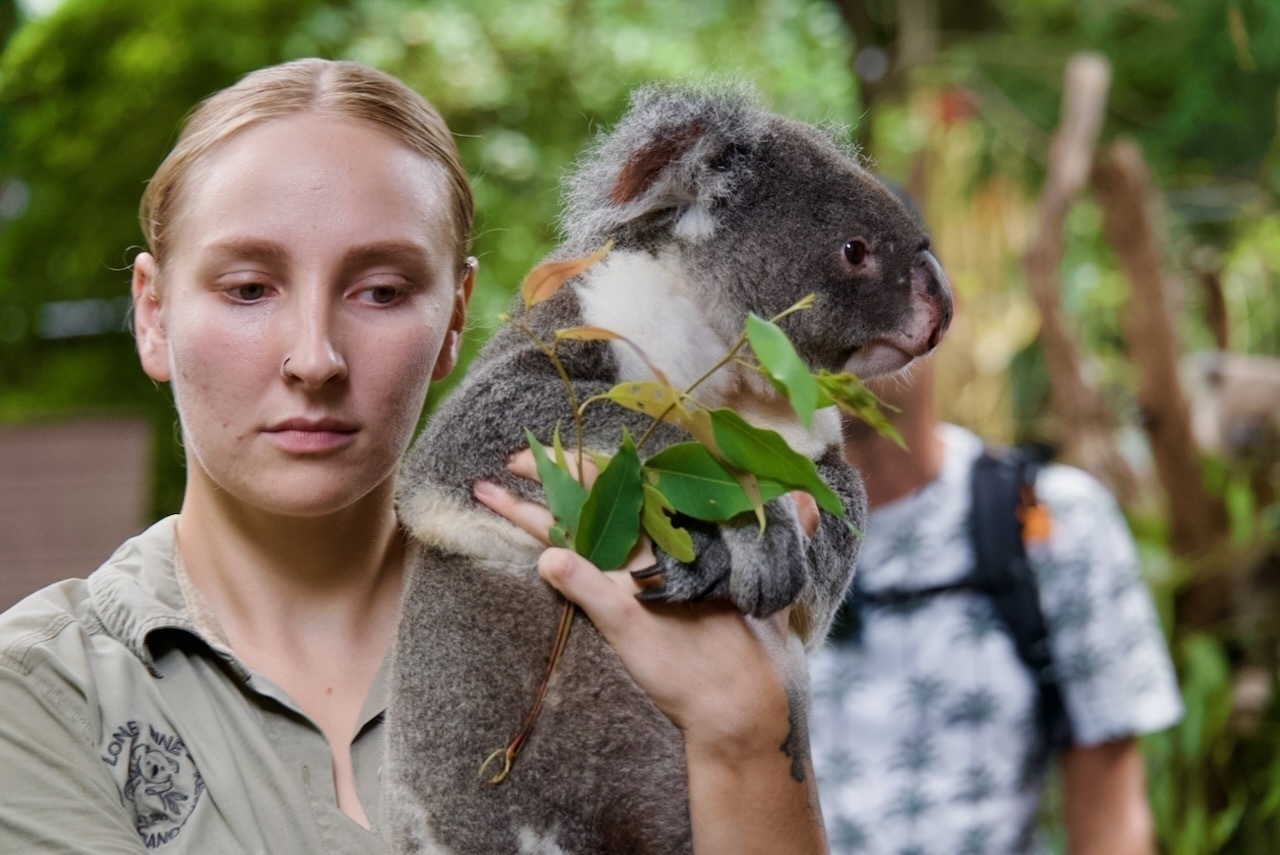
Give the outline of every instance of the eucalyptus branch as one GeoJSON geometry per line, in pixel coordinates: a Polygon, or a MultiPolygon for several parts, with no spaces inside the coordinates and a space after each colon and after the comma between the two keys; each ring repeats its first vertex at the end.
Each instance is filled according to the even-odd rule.
{"type": "Polygon", "coordinates": [[[573,415],[575,436],[577,476],[580,483],[584,481],[585,438],[582,420],[582,409],[586,404],[580,406],[572,383],[556,351],[558,340],[554,340],[549,344],[538,337],[526,321],[522,321],[516,325],[550,361],[557,373],[565,389],[573,415]]]}

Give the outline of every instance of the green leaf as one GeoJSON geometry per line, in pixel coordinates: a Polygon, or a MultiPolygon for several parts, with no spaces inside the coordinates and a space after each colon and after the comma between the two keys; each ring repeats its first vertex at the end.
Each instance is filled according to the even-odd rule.
{"type": "Polygon", "coordinates": [[[750,313],[746,325],[746,334],[751,347],[772,385],[787,398],[805,428],[811,427],[813,414],[819,399],[819,388],[807,365],[802,361],[784,332],[777,325],[750,313]]]}
{"type": "Polygon", "coordinates": [[[755,427],[733,411],[724,408],[711,411],[713,431],[719,453],[727,463],[757,476],[762,482],[766,479],[777,482],[789,489],[799,489],[811,494],[822,509],[836,516],[843,516],[843,506],[838,496],[822,481],[812,460],[794,451],[779,434],[773,431],[755,427]]]}
{"type": "Polygon", "coordinates": [[[884,405],[855,375],[848,373],[834,374],[825,370],[813,375],[820,390],[819,407],[832,402],[843,411],[862,420],[878,433],[890,439],[905,450],[906,446],[899,433],[880,409],[884,405]]]}
{"type": "MultiPolygon", "coordinates": [[[[557,524],[549,533],[549,538],[554,545],[567,546],[575,541],[582,509],[589,492],[575,479],[566,466],[551,459],[546,449],[527,428],[525,433],[531,449],[549,508],[557,524]]],[[[561,448],[557,429],[553,437],[558,459],[563,461],[563,452],[561,448]]]]}
{"type": "Polygon", "coordinates": [[[696,556],[691,537],[688,531],[673,524],[671,516],[675,509],[661,492],[649,483],[643,483],[644,501],[641,514],[642,527],[655,544],[679,561],[686,563],[692,562],[696,556]]]}
{"type": "MultiPolygon", "coordinates": [[[[645,480],[660,492],[677,511],[697,519],[719,522],[752,510],[752,504],[736,478],[699,442],[686,442],[670,446],[647,460],[644,466],[645,480]]],[[[788,489],[776,482],[760,479],[759,484],[764,501],[783,495],[788,489]]]]}
{"type": "Polygon", "coordinates": [[[581,510],[578,529],[574,540],[575,550],[603,570],[617,569],[624,563],[638,539],[640,530],[640,514],[644,499],[641,477],[641,464],[632,439],[624,427],[622,445],[597,477],[581,510]]]}
{"type": "Polygon", "coordinates": [[[677,425],[705,444],[712,443],[710,423],[705,410],[695,405],[691,409],[681,398],[681,393],[667,383],[660,381],[647,381],[641,380],[617,384],[607,392],[589,400],[605,399],[625,408],[677,425]]]}

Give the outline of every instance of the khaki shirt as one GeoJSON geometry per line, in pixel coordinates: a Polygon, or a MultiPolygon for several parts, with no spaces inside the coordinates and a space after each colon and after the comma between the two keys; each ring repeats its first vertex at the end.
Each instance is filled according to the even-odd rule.
{"type": "Polygon", "coordinates": [[[365,830],[337,808],[330,749],[322,733],[280,688],[250,670],[232,654],[175,559],[175,519],[171,516],[126,543],[88,579],[63,581],[33,595],[0,616],[0,853],[262,853],[266,855],[390,852],[382,834],[380,773],[387,694],[386,674],[377,675],[351,747],[356,786],[375,830],[365,830]]]}

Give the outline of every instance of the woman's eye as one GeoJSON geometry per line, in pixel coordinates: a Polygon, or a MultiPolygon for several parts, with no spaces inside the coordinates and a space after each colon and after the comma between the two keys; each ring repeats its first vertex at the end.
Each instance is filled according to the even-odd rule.
{"type": "Polygon", "coordinates": [[[375,286],[365,290],[364,294],[367,301],[379,305],[386,305],[395,302],[400,295],[400,289],[394,286],[375,286]]]}
{"type": "Polygon", "coordinates": [[[266,286],[260,283],[250,283],[252,284],[238,285],[231,289],[231,292],[235,298],[241,302],[254,302],[259,300],[266,296],[267,289],[266,286]]]}
{"type": "Polygon", "coordinates": [[[849,240],[844,246],[843,253],[846,261],[853,266],[861,266],[865,261],[868,254],[868,248],[866,243],[859,239],[849,240]]]}

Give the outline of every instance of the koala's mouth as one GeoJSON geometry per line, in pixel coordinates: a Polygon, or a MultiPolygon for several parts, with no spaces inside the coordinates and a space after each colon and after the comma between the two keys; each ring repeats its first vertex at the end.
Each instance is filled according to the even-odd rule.
{"type": "Polygon", "coordinates": [[[898,371],[910,363],[917,356],[904,349],[901,345],[888,341],[881,340],[872,342],[854,350],[844,366],[844,370],[864,379],[890,374],[898,371]]]}

